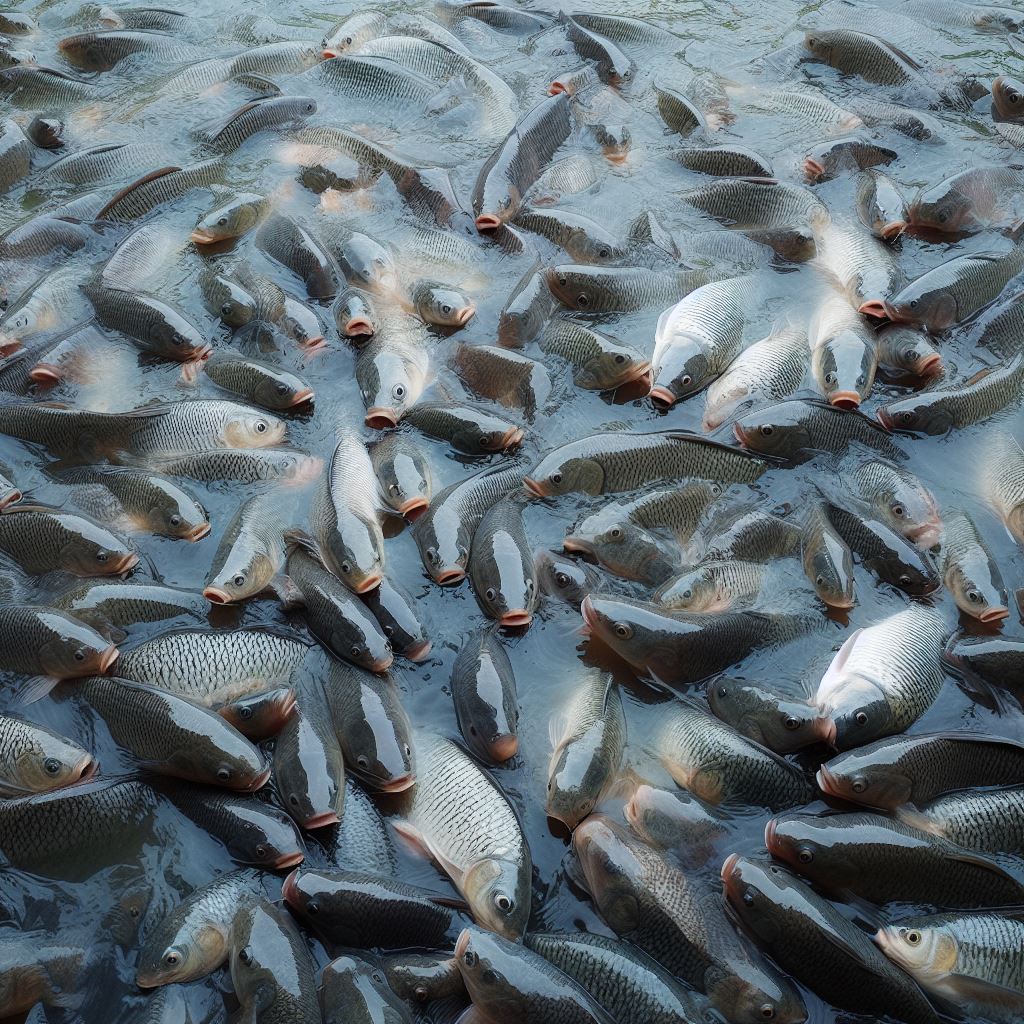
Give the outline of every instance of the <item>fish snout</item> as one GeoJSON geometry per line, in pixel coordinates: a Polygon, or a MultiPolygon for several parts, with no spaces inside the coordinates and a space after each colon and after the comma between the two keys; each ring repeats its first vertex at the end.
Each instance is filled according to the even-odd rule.
{"type": "Polygon", "coordinates": [[[106,673],[111,667],[119,655],[119,651],[116,645],[111,644],[101,653],[99,663],[99,670],[101,674],[106,673]]]}
{"type": "Polygon", "coordinates": [[[493,214],[480,214],[475,219],[475,226],[479,232],[485,232],[498,230],[502,226],[502,222],[501,218],[493,214]]]}
{"type": "Polygon", "coordinates": [[[212,586],[207,586],[203,591],[203,597],[212,604],[220,605],[232,603],[232,599],[225,589],[212,586]]]}
{"type": "Polygon", "coordinates": [[[517,754],[519,746],[517,735],[507,734],[496,737],[489,741],[488,746],[491,755],[494,760],[499,763],[509,760],[517,754]]]}
{"type": "Polygon", "coordinates": [[[401,504],[397,510],[399,514],[411,522],[415,522],[416,519],[425,512],[429,504],[425,497],[420,496],[416,496],[408,499],[401,504]]]}
{"type": "Polygon", "coordinates": [[[863,302],[858,308],[858,312],[862,314],[873,318],[885,320],[895,320],[896,318],[891,315],[891,308],[885,300],[876,299],[863,302]]]}
{"type": "Polygon", "coordinates": [[[504,627],[509,628],[526,627],[532,622],[532,613],[525,609],[512,609],[502,613],[499,618],[499,624],[504,627]]]}
{"type": "Polygon", "coordinates": [[[676,397],[668,387],[656,384],[650,390],[649,397],[653,404],[659,408],[665,410],[669,409],[676,403],[676,397]]]}
{"type": "Polygon", "coordinates": [[[339,817],[337,813],[333,811],[325,811],[311,816],[302,823],[302,827],[307,830],[319,828],[339,822],[339,817]]]}
{"type": "Polygon", "coordinates": [[[364,422],[366,426],[376,429],[385,429],[397,426],[399,419],[399,415],[397,411],[391,408],[376,406],[367,409],[364,422]]]}
{"type": "Polygon", "coordinates": [[[828,396],[829,403],[835,407],[846,410],[854,410],[860,407],[861,401],[861,397],[858,392],[850,390],[842,390],[833,393],[828,396]]]}

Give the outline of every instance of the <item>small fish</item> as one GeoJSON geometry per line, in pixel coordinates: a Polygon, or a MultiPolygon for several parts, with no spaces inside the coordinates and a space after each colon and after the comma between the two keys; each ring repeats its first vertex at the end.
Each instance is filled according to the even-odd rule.
{"type": "Polygon", "coordinates": [[[742,735],[778,753],[789,753],[814,744],[823,738],[827,725],[826,720],[820,717],[817,707],[808,700],[790,696],[742,678],[722,677],[707,683],[708,704],[717,717],[734,728],[742,735]]]}
{"type": "Polygon", "coordinates": [[[388,507],[413,522],[427,509],[432,495],[432,474],[429,462],[423,450],[404,434],[393,432],[385,435],[373,444],[370,450],[371,462],[379,483],[381,496],[388,507]]]}
{"type": "Polygon", "coordinates": [[[447,953],[394,952],[385,954],[381,959],[381,965],[389,988],[393,994],[411,1003],[420,1004],[464,995],[465,987],[454,958],[447,953]]]}
{"type": "Polygon", "coordinates": [[[1001,518],[1010,533],[1018,544],[1024,544],[1024,489],[1022,485],[1024,466],[1024,451],[1016,438],[999,430],[989,441],[982,456],[978,480],[980,492],[994,512],[1001,518]]]}
{"type": "Polygon", "coordinates": [[[963,613],[984,623],[998,623],[1009,616],[1008,597],[998,566],[974,523],[965,512],[950,509],[945,516],[945,529],[943,539],[943,581],[963,613]]]}
{"type": "Polygon", "coordinates": [[[214,555],[202,595],[214,605],[239,602],[254,597],[268,588],[284,563],[284,550],[282,504],[279,495],[259,494],[245,501],[238,509],[227,526],[214,555]]]}
{"type": "Polygon", "coordinates": [[[336,296],[340,288],[341,274],[334,260],[319,241],[305,228],[297,222],[283,215],[271,212],[261,224],[255,235],[255,246],[269,257],[297,275],[305,284],[308,295],[313,299],[330,300],[336,296]]]}
{"type": "Polygon", "coordinates": [[[10,715],[0,715],[0,790],[7,795],[20,795],[45,792],[68,786],[91,777],[96,767],[93,756],[75,743],[44,726],[10,715]]]}
{"type": "Polygon", "coordinates": [[[417,615],[412,597],[405,590],[384,576],[377,588],[363,593],[361,597],[373,614],[394,652],[410,661],[419,662],[426,660],[430,655],[431,643],[424,628],[417,615]]]}
{"type": "Polygon", "coordinates": [[[250,192],[238,192],[219,202],[210,210],[199,218],[191,234],[191,240],[198,245],[209,245],[239,238],[255,229],[270,212],[271,202],[267,196],[250,192]]]}
{"type": "Polygon", "coordinates": [[[537,551],[535,558],[535,573],[541,592],[562,601],[577,608],[585,596],[599,588],[602,581],[600,575],[585,563],[565,557],[553,551],[541,549],[537,551]]]}
{"type": "Polygon", "coordinates": [[[588,313],[629,312],[677,301],[695,290],[716,280],[722,275],[707,269],[668,271],[655,271],[640,267],[564,264],[544,269],[543,276],[552,295],[568,309],[588,313]]]}
{"type": "Polygon", "coordinates": [[[899,324],[892,324],[882,329],[876,336],[878,347],[878,361],[881,366],[900,373],[923,377],[931,377],[939,374],[942,369],[942,356],[934,343],[925,332],[899,324]]]}
{"type": "Polygon", "coordinates": [[[451,689],[460,731],[473,753],[485,763],[500,764],[509,760],[518,752],[519,705],[514,672],[504,647],[493,631],[486,630],[476,634],[462,646],[452,666],[451,689]]]}
{"type": "Polygon", "coordinates": [[[811,351],[811,366],[817,386],[829,403],[841,409],[857,409],[869,395],[874,381],[878,360],[877,344],[873,335],[861,317],[842,294],[831,292],[817,307],[808,329],[808,339],[811,351]]]}
{"type": "Polygon", "coordinates": [[[366,410],[365,422],[368,427],[383,429],[396,426],[406,411],[419,400],[427,381],[429,366],[429,355],[420,342],[389,331],[375,335],[359,352],[356,361],[356,378],[366,410]]]}
{"type": "Polygon", "coordinates": [[[409,1009],[398,995],[390,988],[383,972],[371,963],[348,954],[336,958],[323,968],[320,983],[320,1002],[326,1024],[346,1024],[350,1022],[379,1020],[387,1024],[412,1024],[409,1009]]]}
{"type": "Polygon", "coordinates": [[[806,178],[812,183],[827,181],[836,177],[841,170],[852,170],[863,171],[868,168],[890,163],[899,156],[894,150],[888,149],[866,138],[852,136],[823,143],[808,152],[804,159],[804,169],[806,178]]]}
{"type": "Polygon", "coordinates": [[[744,608],[752,604],[762,591],[767,571],[767,564],[733,559],[715,560],[703,561],[693,568],[666,580],[652,595],[652,601],[671,611],[709,614],[744,608]]]}
{"type": "Polygon", "coordinates": [[[667,127],[671,130],[685,137],[696,134],[700,136],[707,134],[708,128],[705,116],[690,99],[675,89],[662,85],[655,85],[658,112],[667,127]]]}
{"type": "Polygon", "coordinates": [[[867,169],[857,176],[855,198],[856,210],[861,223],[879,237],[888,241],[894,241],[905,229],[905,200],[893,180],[879,170],[867,169]]]}
{"type": "Polygon", "coordinates": [[[529,626],[538,599],[537,582],[534,575],[532,551],[524,530],[520,504],[508,497],[496,503],[484,513],[473,535],[468,570],[477,599],[485,613],[507,628],[529,626]]]}
{"type": "Polygon", "coordinates": [[[271,364],[252,359],[225,353],[216,353],[203,363],[202,369],[206,376],[220,387],[263,408],[278,411],[290,409],[314,402],[314,389],[298,376],[271,364]]]}
{"type": "Polygon", "coordinates": [[[968,234],[991,228],[1007,227],[1019,223],[1024,212],[1024,170],[1017,165],[974,167],[944,180],[919,193],[908,207],[906,221],[911,229],[925,229],[948,234],[968,234]]]}
{"type": "Polygon", "coordinates": [[[830,608],[843,609],[852,608],[855,600],[855,586],[852,554],[849,547],[830,522],[824,509],[819,503],[811,506],[808,512],[801,543],[801,558],[805,574],[812,584],[819,598],[830,608]]]}
{"type": "Polygon", "coordinates": [[[937,544],[941,535],[941,520],[935,499],[922,482],[906,469],[882,460],[860,460],[847,477],[852,489],[863,501],[867,502],[878,516],[894,530],[912,542],[921,550],[927,550],[937,544]]]}
{"type": "Polygon", "coordinates": [[[556,301],[548,285],[548,279],[542,265],[537,263],[528,270],[513,288],[499,316],[497,336],[499,344],[508,348],[521,348],[533,341],[540,333],[555,307],[556,301]]]}

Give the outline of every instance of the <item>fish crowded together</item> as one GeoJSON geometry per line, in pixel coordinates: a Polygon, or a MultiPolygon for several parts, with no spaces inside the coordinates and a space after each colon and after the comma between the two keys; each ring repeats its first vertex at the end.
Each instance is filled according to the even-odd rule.
{"type": "Polygon", "coordinates": [[[643,1024],[1012,1021],[1024,1019],[1024,628],[1024,81],[1018,81],[1024,8],[947,0],[630,6],[500,2],[115,5],[43,0],[0,12],[0,672],[0,1018],[43,1024],[643,1024]]]}

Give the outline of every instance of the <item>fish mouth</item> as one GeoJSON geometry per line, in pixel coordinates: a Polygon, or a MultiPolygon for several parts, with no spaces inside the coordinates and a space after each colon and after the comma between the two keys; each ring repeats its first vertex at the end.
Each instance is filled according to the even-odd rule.
{"type": "Polygon", "coordinates": [[[458,310],[455,316],[455,321],[457,326],[464,326],[475,314],[476,310],[473,305],[468,305],[458,310]]]}
{"type": "Polygon", "coordinates": [[[918,364],[917,373],[921,376],[932,376],[937,374],[941,371],[942,363],[942,356],[938,353],[931,353],[918,364]]]}
{"type": "Polygon", "coordinates": [[[880,236],[887,241],[892,240],[898,237],[906,230],[908,226],[907,222],[899,219],[894,221],[886,222],[879,231],[880,236]]]}
{"type": "Polygon", "coordinates": [[[534,496],[539,497],[546,497],[547,493],[542,484],[538,483],[529,477],[524,477],[523,483],[525,488],[534,496]]]}
{"type": "MultiPolygon", "coordinates": [[[[280,870],[297,867],[304,859],[304,853],[298,850],[297,852],[283,855],[271,863],[270,867],[274,870],[280,870]]],[[[292,878],[291,873],[288,878],[292,878]]]]}
{"type": "Polygon", "coordinates": [[[370,669],[375,673],[382,673],[388,670],[394,661],[393,655],[390,654],[374,660],[371,664],[370,669]]]}
{"type": "Polygon", "coordinates": [[[0,357],[5,357],[14,353],[22,347],[22,343],[20,339],[7,334],[0,333],[0,357]]]}
{"type": "Polygon", "coordinates": [[[811,157],[807,157],[804,161],[804,167],[805,175],[812,181],[816,181],[824,175],[825,171],[824,165],[811,157]]]}
{"type": "Polygon", "coordinates": [[[988,608],[977,616],[978,620],[983,623],[991,623],[1001,621],[1009,616],[1009,609],[1003,606],[993,606],[988,608]]]}
{"type": "Polygon", "coordinates": [[[195,542],[201,539],[210,533],[211,529],[211,525],[208,521],[198,524],[190,530],[184,535],[184,539],[190,542],[195,542]]]}
{"type": "Polygon", "coordinates": [[[382,792],[391,794],[403,792],[407,790],[415,784],[415,777],[412,773],[392,779],[386,782],[379,783],[376,788],[382,792]]]}
{"type": "Polygon", "coordinates": [[[599,623],[596,613],[593,608],[591,600],[588,594],[581,603],[580,609],[583,620],[586,627],[591,630],[596,630],[599,623]]]}
{"type": "Polygon", "coordinates": [[[292,716],[297,706],[297,698],[294,690],[289,690],[287,695],[284,700],[280,709],[280,713],[283,720],[286,720],[292,716]]]}
{"type": "Polygon", "coordinates": [[[376,429],[384,429],[397,426],[399,419],[398,413],[393,409],[375,406],[367,410],[364,421],[366,426],[376,429]]]}
{"type": "Polygon", "coordinates": [[[223,589],[211,586],[207,586],[202,593],[204,598],[212,604],[219,605],[230,604],[232,600],[231,596],[223,589]]]}
{"type": "Polygon", "coordinates": [[[895,430],[895,424],[891,415],[884,407],[880,407],[876,412],[876,416],[880,424],[887,430],[891,432],[895,430]]]}
{"type": "Polygon", "coordinates": [[[842,794],[839,789],[838,781],[831,771],[823,764],[816,774],[816,780],[819,788],[822,792],[833,796],[842,798],[842,794]]]}
{"type": "Polygon", "coordinates": [[[738,863],[740,858],[738,853],[732,853],[726,857],[721,868],[720,875],[723,881],[727,883],[735,868],[738,863]]]}
{"type": "Polygon", "coordinates": [[[311,816],[304,821],[302,825],[303,829],[314,829],[337,823],[340,821],[338,814],[334,811],[325,811],[311,816]]]}
{"type": "Polygon", "coordinates": [[[288,407],[294,407],[308,402],[312,403],[315,397],[314,389],[310,388],[305,388],[295,393],[288,407]]]}
{"type": "Polygon", "coordinates": [[[271,778],[272,768],[269,764],[260,774],[255,777],[249,785],[242,787],[245,792],[254,792],[264,787],[271,778]]]}
{"type": "Polygon", "coordinates": [[[59,368],[55,365],[50,363],[40,362],[33,367],[29,374],[30,379],[37,383],[45,385],[54,385],[58,383],[63,379],[63,375],[59,368]]]}
{"type": "Polygon", "coordinates": [[[821,728],[821,739],[828,745],[834,748],[836,744],[838,729],[834,718],[823,718],[821,728]]]}
{"type": "Polygon", "coordinates": [[[622,378],[615,387],[622,387],[627,384],[637,381],[651,373],[651,364],[647,361],[640,361],[633,366],[622,378]]]}
{"type": "Polygon", "coordinates": [[[608,162],[615,165],[621,165],[625,164],[629,154],[615,151],[604,151],[603,155],[608,162]]]}
{"type": "Polygon", "coordinates": [[[299,346],[306,355],[314,355],[325,348],[327,343],[325,335],[318,335],[306,339],[298,344],[299,346]]]}
{"type": "Polygon", "coordinates": [[[930,521],[906,534],[907,538],[913,542],[919,549],[926,550],[936,545],[941,540],[942,526],[941,520],[936,516],[934,520],[930,521]]]}
{"type": "Polygon", "coordinates": [[[297,884],[297,877],[299,873],[299,869],[297,867],[289,873],[282,883],[282,898],[288,903],[293,906],[297,905],[299,894],[297,884]]]}
{"type": "Polygon", "coordinates": [[[777,825],[777,820],[772,818],[765,824],[764,839],[765,845],[771,854],[776,855],[778,845],[776,841],[777,825]]]}
{"type": "Polygon", "coordinates": [[[887,303],[883,300],[870,300],[862,303],[858,308],[858,312],[864,315],[878,319],[887,319],[894,320],[895,318],[890,315],[890,311],[887,303]]]}
{"type": "Polygon", "coordinates": [[[23,492],[19,489],[15,488],[8,492],[0,498],[0,510],[21,501],[23,497],[23,492]]]}
{"type": "Polygon", "coordinates": [[[457,959],[461,959],[468,949],[471,939],[471,934],[469,929],[464,929],[460,934],[455,947],[454,954],[457,959]]]}
{"type": "Polygon", "coordinates": [[[502,225],[501,218],[493,214],[481,214],[475,218],[475,225],[478,231],[483,232],[498,230],[502,225]]]}
{"type": "Polygon", "coordinates": [[[106,673],[111,667],[119,655],[119,651],[116,645],[111,644],[101,653],[99,663],[99,669],[101,674],[106,673]]]}
{"type": "Polygon", "coordinates": [[[516,609],[503,612],[499,618],[499,625],[510,628],[528,626],[532,620],[532,613],[524,609],[516,609]]]}
{"type": "Polygon", "coordinates": [[[554,79],[549,86],[548,93],[551,96],[556,96],[568,92],[566,86],[562,83],[554,79]]]}
{"type": "Polygon", "coordinates": [[[648,397],[659,408],[666,410],[672,407],[676,401],[676,397],[669,388],[663,385],[656,385],[652,387],[648,397]]]}
{"type": "Polygon", "coordinates": [[[563,549],[567,552],[588,555],[592,554],[593,546],[588,542],[572,535],[567,535],[563,541],[563,549]]]}
{"type": "Polygon", "coordinates": [[[459,582],[464,579],[466,574],[464,569],[459,568],[449,568],[441,571],[434,576],[435,580],[439,585],[444,586],[459,582]]]}
{"type": "Polygon", "coordinates": [[[350,337],[357,336],[372,336],[375,332],[374,326],[368,318],[362,317],[353,317],[346,322],[345,327],[345,334],[350,337]]]}
{"type": "Polygon", "coordinates": [[[357,594],[365,594],[379,587],[382,581],[383,577],[382,573],[377,572],[370,574],[355,587],[354,589],[357,594]]]}
{"type": "Polygon", "coordinates": [[[399,506],[397,510],[400,515],[412,522],[425,512],[429,504],[426,498],[420,496],[416,496],[408,499],[399,506]]]}
{"type": "Polygon", "coordinates": [[[414,662],[420,662],[424,660],[428,657],[432,647],[431,641],[426,640],[408,649],[405,653],[406,658],[414,662]]]}
{"type": "Polygon", "coordinates": [[[861,396],[855,391],[844,390],[831,393],[828,398],[829,403],[835,407],[846,410],[853,410],[859,408],[861,401],[861,396]]]}
{"type": "Polygon", "coordinates": [[[323,49],[321,55],[324,60],[326,60],[338,57],[340,54],[338,51],[330,49],[323,49]]]}
{"type": "Polygon", "coordinates": [[[855,604],[855,598],[845,596],[839,597],[835,597],[821,598],[829,608],[838,610],[847,611],[852,609],[855,604]]]}
{"type": "Polygon", "coordinates": [[[488,745],[492,758],[498,762],[503,762],[509,760],[517,754],[519,746],[517,735],[505,735],[492,740],[488,745]]]}
{"type": "Polygon", "coordinates": [[[86,753],[72,769],[72,782],[84,782],[91,778],[96,772],[98,765],[94,758],[90,755],[86,753]]]}
{"type": "Polygon", "coordinates": [[[747,442],[746,435],[739,423],[733,423],[733,433],[735,438],[742,446],[747,447],[747,442]]]}
{"type": "Polygon", "coordinates": [[[196,228],[191,233],[190,237],[192,242],[198,245],[204,245],[213,244],[222,240],[222,237],[217,235],[208,229],[196,228]]]}
{"type": "Polygon", "coordinates": [[[522,442],[524,435],[524,431],[519,427],[512,427],[502,436],[501,447],[505,449],[518,445],[522,442]]]}
{"type": "Polygon", "coordinates": [[[139,554],[132,552],[109,564],[108,569],[108,575],[117,575],[126,574],[138,564],[139,560],[139,554]]]}

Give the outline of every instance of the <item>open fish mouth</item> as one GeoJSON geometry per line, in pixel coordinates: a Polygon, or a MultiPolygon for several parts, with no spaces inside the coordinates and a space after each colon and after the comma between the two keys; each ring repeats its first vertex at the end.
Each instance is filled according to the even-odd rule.
{"type": "Polygon", "coordinates": [[[500,625],[510,628],[528,626],[532,621],[532,613],[524,609],[514,609],[502,613],[499,619],[500,625]]]}
{"type": "Polygon", "coordinates": [[[371,671],[378,673],[382,673],[388,670],[393,663],[394,659],[393,655],[387,655],[375,660],[370,667],[371,671]]]}
{"type": "Polygon", "coordinates": [[[475,225],[478,231],[483,232],[498,230],[502,225],[501,218],[493,214],[481,214],[475,218],[475,225]]]}
{"type": "Polygon", "coordinates": [[[208,586],[202,592],[204,598],[212,604],[221,605],[230,604],[232,601],[231,595],[226,591],[220,588],[208,586]]]}
{"type": "Polygon", "coordinates": [[[519,445],[522,441],[524,437],[524,431],[518,427],[512,427],[502,437],[500,448],[505,449],[519,445]]]}
{"type": "Polygon", "coordinates": [[[650,389],[649,397],[654,404],[658,407],[666,410],[672,407],[676,402],[676,397],[670,389],[663,385],[655,385],[650,389]]]}
{"type": "Polygon", "coordinates": [[[396,410],[390,408],[374,406],[368,409],[366,413],[364,422],[366,426],[376,429],[385,429],[396,426],[399,421],[399,416],[396,410]]]}
{"type": "Polygon", "coordinates": [[[337,813],[333,811],[326,811],[312,815],[304,821],[302,827],[305,829],[315,829],[327,826],[339,822],[339,817],[337,813]]]}
{"type": "Polygon", "coordinates": [[[397,777],[386,782],[378,783],[375,787],[380,791],[386,793],[398,793],[406,791],[414,785],[416,780],[414,775],[410,773],[406,775],[397,777]]]}
{"type": "Polygon", "coordinates": [[[303,862],[305,855],[302,851],[298,851],[294,853],[282,855],[272,862],[270,866],[273,870],[282,870],[296,867],[303,862]]]}
{"type": "Polygon", "coordinates": [[[372,322],[366,317],[352,317],[345,324],[344,332],[348,337],[367,336],[372,336],[375,332],[375,328],[372,322]]]}
{"type": "Polygon", "coordinates": [[[208,521],[198,524],[190,530],[183,537],[190,542],[195,542],[203,538],[209,534],[211,530],[211,525],[208,521]]]}
{"type": "Polygon", "coordinates": [[[428,639],[407,649],[404,653],[404,657],[414,662],[420,662],[426,659],[429,655],[432,648],[432,644],[428,639]]]}
{"type": "Polygon", "coordinates": [[[294,394],[289,405],[290,409],[306,403],[312,403],[315,398],[315,391],[311,388],[303,388],[294,394]]]}
{"type": "Polygon", "coordinates": [[[15,488],[0,497],[0,510],[17,503],[23,499],[23,493],[19,488],[15,488]]]}
{"type": "Polygon", "coordinates": [[[990,606],[977,616],[978,620],[983,623],[992,623],[1001,621],[1009,616],[1009,609],[1004,606],[990,606]]]}
{"type": "Polygon", "coordinates": [[[505,735],[491,739],[487,744],[489,752],[494,760],[500,763],[510,759],[518,753],[519,745],[518,737],[514,735],[505,735]]]}
{"type": "Polygon", "coordinates": [[[891,307],[883,300],[869,300],[862,303],[858,308],[858,313],[878,319],[898,320],[891,313],[891,307]]]}
{"type": "Polygon", "coordinates": [[[364,594],[369,592],[380,586],[383,576],[381,572],[375,572],[367,575],[354,589],[357,594],[364,594]]]}
{"type": "Polygon", "coordinates": [[[846,410],[853,410],[858,409],[861,403],[861,397],[858,392],[850,390],[844,390],[831,393],[828,397],[829,403],[835,407],[846,410]]]}
{"type": "Polygon", "coordinates": [[[106,673],[111,667],[119,655],[119,651],[117,647],[112,644],[103,651],[100,657],[99,666],[100,673],[106,673]]]}
{"type": "Polygon", "coordinates": [[[435,580],[439,585],[445,586],[460,582],[467,575],[464,569],[456,567],[450,567],[440,571],[434,575],[435,580]]]}
{"type": "Polygon", "coordinates": [[[896,220],[885,223],[879,230],[879,233],[882,238],[888,241],[894,240],[907,230],[908,226],[907,222],[900,220],[896,220]]]}
{"type": "Polygon", "coordinates": [[[884,407],[880,407],[876,412],[876,416],[880,424],[888,431],[893,431],[896,429],[896,425],[891,415],[884,407]]]}
{"type": "Polygon", "coordinates": [[[399,506],[397,510],[399,514],[411,522],[415,522],[418,517],[423,514],[429,506],[427,499],[421,496],[417,496],[408,499],[399,506]]]}
{"type": "Polygon", "coordinates": [[[36,364],[29,373],[29,377],[35,382],[44,386],[51,386],[57,384],[62,380],[64,375],[58,366],[51,363],[41,362],[36,364]]]}
{"type": "Polygon", "coordinates": [[[807,178],[811,181],[818,181],[825,175],[825,168],[823,164],[811,157],[807,157],[804,161],[804,171],[807,178]]]}
{"type": "Polygon", "coordinates": [[[226,236],[219,235],[207,229],[197,227],[191,233],[190,237],[192,242],[198,245],[205,245],[214,244],[223,240],[226,236]]]}
{"type": "Polygon", "coordinates": [[[455,315],[455,321],[457,326],[463,326],[471,320],[476,312],[475,306],[468,305],[458,310],[455,315]]]}
{"type": "Polygon", "coordinates": [[[915,372],[921,376],[933,376],[939,373],[942,368],[942,356],[938,353],[931,353],[919,362],[915,372]]]}

